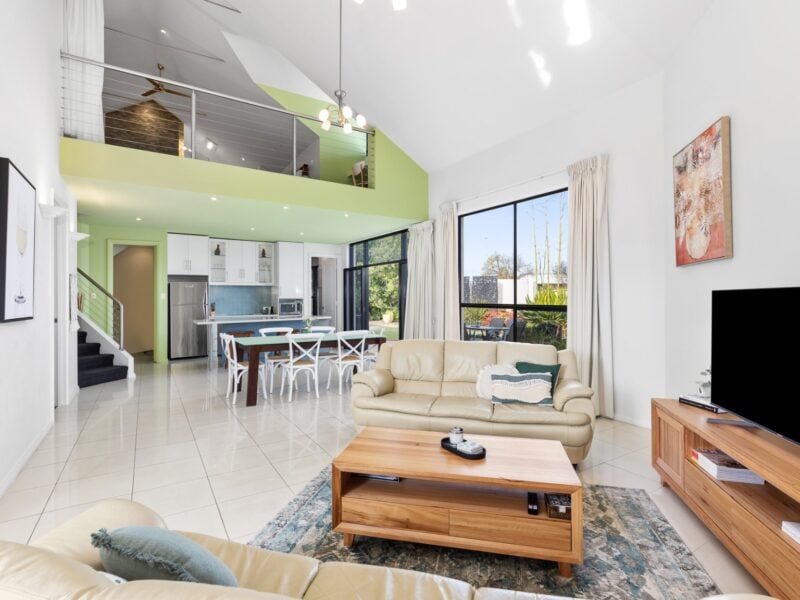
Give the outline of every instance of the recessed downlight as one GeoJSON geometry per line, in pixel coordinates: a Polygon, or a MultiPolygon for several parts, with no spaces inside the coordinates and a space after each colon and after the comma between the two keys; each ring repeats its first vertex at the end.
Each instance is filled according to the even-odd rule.
{"type": "Polygon", "coordinates": [[[160,32],[162,35],[166,35],[168,34],[167,30],[162,28],[161,30],[160,28],[160,32]]]}
{"type": "Polygon", "coordinates": [[[245,162],[246,160],[244,156],[242,156],[241,159],[242,162],[245,162]]]}
{"type": "Polygon", "coordinates": [[[300,236],[304,236],[304,232],[300,232],[299,234],[300,236]]]}
{"type": "Polygon", "coordinates": [[[142,218],[140,217],[136,217],[136,219],[134,219],[138,222],[141,222],[142,220],[142,218]]]}
{"type": "Polygon", "coordinates": [[[211,196],[210,199],[213,202],[215,202],[219,199],[215,196],[211,196]]]}
{"type": "Polygon", "coordinates": [[[251,232],[252,231],[255,231],[255,227],[250,227],[251,232]]]}
{"type": "Polygon", "coordinates": [[[345,213],[344,216],[345,218],[349,218],[349,214],[347,213],[345,213]]]}
{"type": "Polygon", "coordinates": [[[283,206],[283,208],[282,206],[283,210],[287,210],[290,208],[287,206],[283,206]]]}

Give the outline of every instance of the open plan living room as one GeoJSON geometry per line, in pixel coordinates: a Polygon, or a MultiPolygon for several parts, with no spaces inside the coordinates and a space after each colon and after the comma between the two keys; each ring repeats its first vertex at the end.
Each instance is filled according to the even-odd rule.
{"type": "Polygon", "coordinates": [[[800,182],[793,176],[800,132],[800,2],[789,0],[3,0],[0,4],[0,476],[0,600],[252,599],[361,600],[800,600],[800,427],[794,408],[799,388],[786,379],[800,361],[800,182]]]}

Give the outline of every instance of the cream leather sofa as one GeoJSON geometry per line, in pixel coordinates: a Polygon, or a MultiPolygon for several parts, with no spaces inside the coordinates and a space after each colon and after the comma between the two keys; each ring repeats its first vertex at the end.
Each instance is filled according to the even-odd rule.
{"type": "Polygon", "coordinates": [[[206,600],[237,599],[376,600],[556,600],[557,597],[486,588],[476,590],[465,582],[425,573],[349,563],[323,562],[311,558],[268,551],[196,533],[183,533],[221,559],[236,576],[240,587],[232,588],[202,584],[156,580],[144,580],[115,585],[97,570],[102,568],[98,551],[90,545],[90,533],[104,526],[110,530],[127,525],[144,525],[166,527],[161,517],[143,505],[127,500],[114,499],[101,502],[29,545],[0,541],[0,598],[7,600],[57,599],[102,600],[206,600]]]}
{"type": "Polygon", "coordinates": [[[161,517],[143,505],[127,500],[113,499],[101,502],[36,541],[30,546],[0,541],[0,597],[4,600],[30,599],[139,600],[302,599],[308,600],[381,599],[502,600],[514,598],[521,600],[542,600],[556,597],[532,594],[508,595],[504,591],[485,588],[477,591],[465,582],[425,573],[349,563],[323,562],[303,556],[273,552],[196,533],[183,533],[217,556],[232,570],[239,583],[239,588],[157,580],[143,580],[114,585],[98,571],[102,566],[98,552],[90,543],[90,533],[104,526],[110,530],[126,525],[144,525],[166,527],[161,517]]]}
{"type": "Polygon", "coordinates": [[[580,383],[575,355],[569,350],[557,351],[554,346],[507,342],[475,342],[424,340],[409,340],[384,344],[381,349],[375,369],[358,374],[353,378],[352,407],[354,419],[359,425],[447,432],[454,426],[461,426],[468,433],[548,439],[561,441],[572,463],[576,464],[588,454],[591,445],[595,420],[595,410],[591,399],[593,391],[580,383]],[[489,364],[514,364],[519,361],[547,364],[561,363],[562,367],[553,395],[554,405],[545,407],[516,404],[496,404],[476,396],[476,380],[480,369],[489,364]]]}

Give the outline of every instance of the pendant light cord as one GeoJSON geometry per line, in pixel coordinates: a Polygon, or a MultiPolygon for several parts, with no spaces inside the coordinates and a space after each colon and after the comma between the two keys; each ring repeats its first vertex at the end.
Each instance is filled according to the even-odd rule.
{"type": "MultiPolygon", "coordinates": [[[[341,93],[342,87],[342,30],[343,16],[342,18],[343,10],[343,0],[339,0],[339,73],[338,88],[341,93]]],[[[340,96],[339,101],[339,106],[341,109],[342,103],[342,99],[340,96]]]]}

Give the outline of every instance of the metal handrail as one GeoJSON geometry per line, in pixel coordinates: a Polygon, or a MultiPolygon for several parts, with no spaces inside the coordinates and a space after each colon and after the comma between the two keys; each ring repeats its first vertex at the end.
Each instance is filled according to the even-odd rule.
{"type": "MultiPolygon", "coordinates": [[[[158,82],[191,90],[194,94],[201,93],[244,104],[293,117],[323,123],[319,117],[280,108],[203,88],[184,83],[178,81],[108,64],[61,51],[61,57],[63,58],[106,69],[153,80],[158,82]]],[[[375,136],[375,131],[353,126],[352,130],[375,136]]],[[[332,127],[343,127],[336,123],[331,123],[332,127]]]]}
{"type": "Polygon", "coordinates": [[[118,335],[113,335],[117,332],[113,331],[114,324],[112,321],[112,336],[119,345],[119,350],[124,350],[123,342],[124,334],[124,307],[122,303],[100,284],[83,270],[77,267],[77,273],[91,284],[112,302],[112,306],[119,311],[119,331],[118,335]]]}

